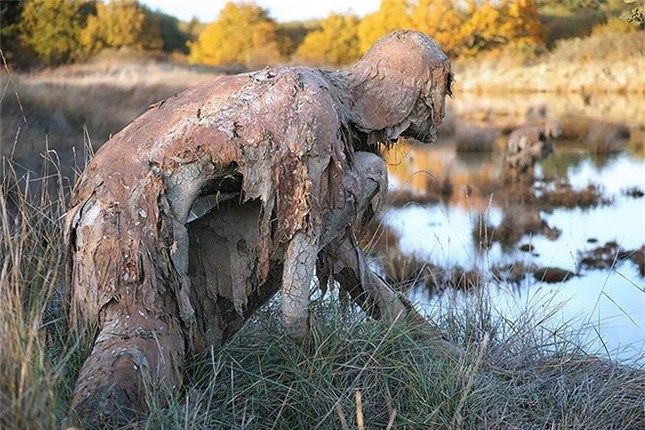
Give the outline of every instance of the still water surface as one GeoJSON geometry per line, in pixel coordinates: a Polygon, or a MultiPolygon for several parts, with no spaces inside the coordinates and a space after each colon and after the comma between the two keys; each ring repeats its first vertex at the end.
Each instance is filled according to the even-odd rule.
{"type": "MultiPolygon", "coordinates": [[[[624,250],[636,250],[645,245],[645,198],[626,194],[629,189],[645,190],[645,160],[638,142],[631,142],[621,153],[603,157],[591,156],[583,141],[557,142],[556,152],[536,168],[538,175],[566,179],[577,191],[593,184],[610,203],[587,208],[573,207],[538,208],[539,214],[515,212],[516,217],[538,216],[547,225],[559,231],[559,236],[540,234],[524,234],[511,246],[495,243],[483,251],[472,233],[483,215],[492,226],[501,224],[509,210],[508,202],[501,204],[493,192],[488,194],[480,184],[494,181],[499,175],[501,156],[498,151],[488,154],[461,156],[457,154],[448,137],[432,146],[404,146],[389,157],[391,186],[394,191],[405,190],[413,196],[421,196],[449,182],[454,190],[450,196],[439,200],[423,199],[400,206],[391,206],[382,213],[381,221],[398,239],[398,247],[402,254],[415,257],[419,261],[448,268],[458,266],[468,269],[475,268],[486,274],[494,264],[519,262],[536,267],[558,267],[578,274],[565,282],[549,283],[538,281],[528,272],[517,285],[496,281],[494,276],[485,276],[484,286],[498,312],[510,319],[531,308],[532,312],[553,312],[553,316],[544,326],[566,326],[575,331],[580,329],[587,352],[622,360],[645,362],[645,281],[634,261],[618,261],[609,269],[580,269],[581,254],[613,240],[624,250]],[[531,244],[532,250],[526,253],[519,249],[521,244],[531,244]],[[467,185],[471,193],[461,191],[467,185]]],[[[450,301],[474,293],[454,292],[434,293],[422,285],[410,289],[410,298],[429,311],[450,301]]]]}

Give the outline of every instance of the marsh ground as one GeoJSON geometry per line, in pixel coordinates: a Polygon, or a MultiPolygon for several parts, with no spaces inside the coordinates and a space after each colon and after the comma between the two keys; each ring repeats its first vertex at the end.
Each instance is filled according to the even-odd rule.
{"type": "MultiPolygon", "coordinates": [[[[594,261],[610,261],[609,267],[581,267],[580,254],[616,242],[623,251],[633,251],[643,246],[642,219],[643,137],[645,104],[642,91],[619,95],[598,93],[485,95],[462,92],[456,93],[443,133],[443,141],[428,149],[403,144],[388,156],[394,186],[382,221],[388,232],[369,237],[377,264],[390,257],[401,285],[420,301],[451,339],[473,353],[458,363],[434,354],[431,340],[415,327],[388,326],[373,322],[352,311],[343,315],[337,298],[316,301],[314,340],[306,350],[283,336],[270,305],[228,346],[200,360],[187,372],[185,389],[172,395],[170,406],[151,404],[151,411],[134,428],[285,428],[309,423],[320,428],[355,428],[361,415],[367,428],[643,428],[645,381],[642,346],[632,351],[629,364],[607,358],[580,325],[571,324],[571,315],[563,314],[558,300],[529,295],[532,290],[592,290],[587,299],[568,298],[565,302],[587,310],[588,327],[599,329],[600,348],[624,329],[602,332],[602,327],[616,321],[596,312],[600,302],[616,302],[613,312],[628,317],[642,343],[645,290],[637,261],[619,258],[619,248],[608,247],[608,256],[600,256],[594,261]],[[563,121],[565,135],[554,156],[540,165],[541,183],[522,198],[538,199],[560,179],[572,185],[571,208],[564,197],[548,209],[507,209],[498,201],[500,146],[509,129],[535,119],[537,111],[563,121]],[[549,228],[531,232],[509,230],[507,244],[497,238],[505,213],[561,231],[556,240],[548,238],[549,228]],[[548,284],[532,275],[531,263],[559,268],[580,275],[564,283],[548,284]],[[598,185],[599,196],[610,202],[580,208],[580,191],[590,184],[598,185]],[[517,297],[512,312],[489,285],[492,281],[517,297]],[[415,281],[440,282],[441,297],[419,289],[415,281]],[[633,309],[620,303],[615,288],[629,289],[633,309]],[[416,242],[408,247],[405,229],[396,226],[411,223],[416,242]],[[422,212],[421,220],[395,211],[413,207],[422,212]],[[458,133],[472,126],[475,144],[458,133]],[[501,276],[517,267],[519,282],[501,276]],[[482,236],[491,240],[484,253],[479,249],[482,236]],[[456,287],[470,285],[468,295],[456,287]],[[490,371],[490,362],[503,372],[490,371]],[[628,139],[618,131],[628,128],[628,139]]],[[[27,74],[2,74],[2,154],[0,305],[0,428],[55,427],[63,421],[76,375],[90,345],[64,327],[61,218],[74,176],[98,146],[151,104],[221,71],[145,61],[110,61],[27,74]],[[43,177],[49,186],[39,187],[43,177]]]]}

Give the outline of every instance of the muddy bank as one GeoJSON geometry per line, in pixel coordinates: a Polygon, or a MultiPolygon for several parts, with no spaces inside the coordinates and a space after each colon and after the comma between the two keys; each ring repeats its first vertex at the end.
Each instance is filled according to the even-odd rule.
{"type": "Polygon", "coordinates": [[[642,31],[600,31],[584,38],[574,38],[558,41],[550,51],[533,56],[526,52],[521,51],[500,53],[491,52],[474,60],[456,61],[456,92],[486,93],[493,94],[526,93],[581,94],[645,94],[645,76],[642,72],[645,66],[645,38],[642,31]]]}
{"type": "Polygon", "coordinates": [[[469,65],[457,70],[458,84],[455,91],[462,92],[489,93],[526,92],[577,93],[624,93],[645,94],[645,76],[642,72],[645,68],[645,58],[636,58],[614,62],[598,61],[579,64],[569,64],[557,62],[552,62],[523,67],[481,66],[469,65]]]}
{"type": "MultiPolygon", "coordinates": [[[[464,92],[458,94],[448,102],[449,116],[448,128],[444,127],[444,132],[450,131],[464,122],[472,123],[504,130],[509,130],[538,118],[542,114],[560,121],[565,129],[568,123],[574,123],[581,127],[589,128],[589,122],[623,123],[632,130],[645,128],[645,94],[570,94],[565,96],[554,93],[538,93],[528,94],[517,93],[481,94],[464,92]]],[[[589,130],[581,130],[579,134],[589,130]]],[[[458,79],[464,79],[458,75],[458,79]]]]}

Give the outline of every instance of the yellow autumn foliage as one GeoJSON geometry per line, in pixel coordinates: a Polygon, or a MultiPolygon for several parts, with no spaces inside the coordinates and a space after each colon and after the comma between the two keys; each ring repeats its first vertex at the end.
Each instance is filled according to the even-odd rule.
{"type": "Polygon", "coordinates": [[[539,47],[544,45],[544,33],[543,26],[539,18],[536,0],[468,0],[467,12],[468,16],[460,32],[462,38],[464,42],[460,54],[471,55],[483,50],[506,44],[529,45],[539,47]]]}
{"type": "Polygon", "coordinates": [[[409,0],[382,0],[378,11],[364,17],[361,21],[358,27],[358,34],[360,50],[361,54],[365,53],[374,42],[384,35],[394,30],[403,29],[413,29],[409,12],[409,7],[412,2],[409,0]]]}
{"type": "Polygon", "coordinates": [[[411,29],[423,32],[434,38],[448,55],[471,54],[503,44],[522,44],[536,46],[543,46],[544,34],[543,26],[540,20],[536,0],[382,0],[378,11],[365,17],[359,24],[358,33],[361,53],[365,52],[378,38],[391,31],[399,29],[411,29]]]}
{"type": "Polygon", "coordinates": [[[138,50],[159,50],[162,45],[158,26],[135,0],[111,0],[106,2],[100,1],[96,2],[96,14],[88,17],[86,27],[81,31],[80,43],[86,53],[91,54],[98,52],[105,48],[119,48],[126,47],[138,50]]]}
{"type": "Polygon", "coordinates": [[[253,67],[261,65],[274,64],[282,60],[282,55],[286,43],[280,34],[278,25],[267,14],[263,9],[252,3],[242,3],[228,2],[221,11],[217,20],[206,26],[195,42],[189,43],[190,52],[189,57],[189,62],[213,65],[244,65],[248,67],[253,67]]]}
{"type": "Polygon", "coordinates": [[[300,61],[312,65],[328,65],[339,66],[355,62],[360,56],[359,42],[357,30],[359,21],[357,17],[352,15],[340,15],[332,13],[329,17],[322,21],[318,30],[312,31],[307,34],[295,53],[296,58],[300,61]]]}
{"type": "Polygon", "coordinates": [[[21,22],[17,25],[18,31],[18,37],[22,45],[33,51],[44,64],[51,65],[56,65],[73,61],[80,57],[79,42],[81,32],[85,24],[86,16],[83,12],[84,0],[30,0],[24,3],[24,8],[21,15],[21,22]]]}
{"type": "Polygon", "coordinates": [[[442,48],[446,52],[450,54],[454,53],[464,42],[461,34],[458,30],[463,24],[463,19],[455,5],[451,0],[418,0],[411,8],[411,16],[412,28],[431,36],[442,48]]]}
{"type": "Polygon", "coordinates": [[[506,22],[504,27],[504,31],[508,40],[516,44],[529,44],[540,46],[544,46],[545,34],[545,28],[540,19],[539,14],[537,0],[507,0],[506,5],[506,22]]]}

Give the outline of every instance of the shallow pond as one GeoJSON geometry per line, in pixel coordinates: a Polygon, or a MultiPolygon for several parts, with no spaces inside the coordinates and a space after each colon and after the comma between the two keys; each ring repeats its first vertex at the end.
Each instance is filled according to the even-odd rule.
{"type": "MultiPolygon", "coordinates": [[[[375,248],[375,263],[384,272],[414,272],[406,280],[390,275],[390,280],[408,282],[410,297],[429,312],[435,307],[445,305],[456,297],[465,298],[477,289],[487,291],[496,310],[511,319],[527,311],[553,313],[546,327],[578,329],[585,342],[587,352],[629,361],[645,355],[645,279],[642,272],[645,247],[645,164],[642,138],[645,121],[637,116],[628,116],[632,139],[621,143],[621,150],[613,154],[593,157],[585,137],[557,140],[555,153],[536,167],[537,181],[522,192],[511,191],[500,181],[502,133],[491,151],[476,153],[456,152],[454,135],[443,137],[434,145],[400,145],[387,155],[390,168],[391,203],[383,212],[380,221],[391,239],[375,248]],[[391,262],[393,249],[401,259],[391,262]],[[445,288],[446,280],[456,288],[445,288]],[[442,278],[444,287],[434,280],[442,278]]],[[[454,128],[460,127],[459,114],[454,114],[454,128]]]]}

